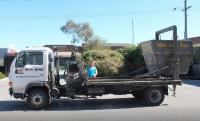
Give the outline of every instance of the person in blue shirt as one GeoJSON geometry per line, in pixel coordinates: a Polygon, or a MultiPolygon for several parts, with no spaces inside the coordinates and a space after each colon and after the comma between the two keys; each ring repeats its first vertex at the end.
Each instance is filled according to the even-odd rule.
{"type": "Polygon", "coordinates": [[[89,67],[87,68],[87,72],[88,78],[95,78],[96,77],[98,72],[97,73],[97,68],[95,67],[95,63],[93,62],[91,62],[89,67]]]}

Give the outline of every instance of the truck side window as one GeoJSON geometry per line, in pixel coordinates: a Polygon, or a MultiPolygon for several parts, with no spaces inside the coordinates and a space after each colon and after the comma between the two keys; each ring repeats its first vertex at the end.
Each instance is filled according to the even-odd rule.
{"type": "Polygon", "coordinates": [[[41,52],[30,52],[28,53],[27,54],[27,63],[25,64],[32,65],[42,65],[43,63],[43,53],[41,52]]]}
{"type": "Polygon", "coordinates": [[[26,55],[25,52],[22,52],[18,54],[17,55],[15,66],[18,67],[24,67],[25,63],[26,63],[25,60],[26,55]]]}

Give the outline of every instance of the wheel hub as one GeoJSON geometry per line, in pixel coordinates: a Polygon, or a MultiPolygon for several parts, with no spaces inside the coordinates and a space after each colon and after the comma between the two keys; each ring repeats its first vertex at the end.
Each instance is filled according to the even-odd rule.
{"type": "Polygon", "coordinates": [[[150,96],[149,99],[152,100],[150,101],[155,103],[160,101],[161,99],[161,93],[157,90],[152,90],[149,96],[150,96]]]}
{"type": "Polygon", "coordinates": [[[42,104],[43,100],[42,102],[42,96],[38,95],[36,95],[34,96],[32,101],[34,105],[38,105],[42,104]]]}

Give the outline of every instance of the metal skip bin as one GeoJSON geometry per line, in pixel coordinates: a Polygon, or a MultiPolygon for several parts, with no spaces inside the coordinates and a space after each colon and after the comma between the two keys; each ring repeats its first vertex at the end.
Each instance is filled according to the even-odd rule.
{"type": "Polygon", "coordinates": [[[192,42],[190,41],[177,41],[177,35],[173,35],[175,40],[159,40],[157,36],[156,39],[157,40],[152,40],[144,42],[140,44],[142,51],[143,56],[147,67],[149,72],[152,72],[156,70],[160,71],[160,73],[163,74],[170,74],[174,73],[172,71],[176,64],[177,62],[178,64],[178,74],[187,74],[189,70],[189,68],[193,58],[193,49],[192,42]],[[167,68],[167,67],[169,68],[164,71],[161,71],[163,68],[167,68]],[[176,60],[174,58],[176,55],[176,60]]]}
{"type": "MultiPolygon", "coordinates": [[[[149,40],[151,41],[147,41],[141,44],[142,51],[143,57],[144,55],[145,62],[150,72],[156,70],[156,69],[160,70],[162,68],[169,66],[171,66],[173,59],[172,61],[173,55],[173,45],[172,40],[161,40],[163,41],[149,40]]],[[[178,41],[178,49],[179,67],[179,74],[187,74],[189,70],[189,68],[193,58],[193,50],[192,43],[189,41],[178,41]]]]}

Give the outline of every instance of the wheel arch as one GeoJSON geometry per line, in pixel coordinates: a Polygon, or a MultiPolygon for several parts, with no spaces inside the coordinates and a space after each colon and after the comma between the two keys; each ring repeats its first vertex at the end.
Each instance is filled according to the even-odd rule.
{"type": "Polygon", "coordinates": [[[168,86],[167,85],[163,86],[157,85],[155,86],[150,86],[145,89],[146,90],[150,89],[151,88],[160,88],[166,96],[167,94],[168,96],[168,86]]]}
{"type": "Polygon", "coordinates": [[[25,89],[25,94],[27,94],[32,91],[36,89],[44,90],[49,96],[49,89],[48,85],[43,82],[38,82],[36,83],[32,83],[28,84],[26,88],[25,89]]]}

